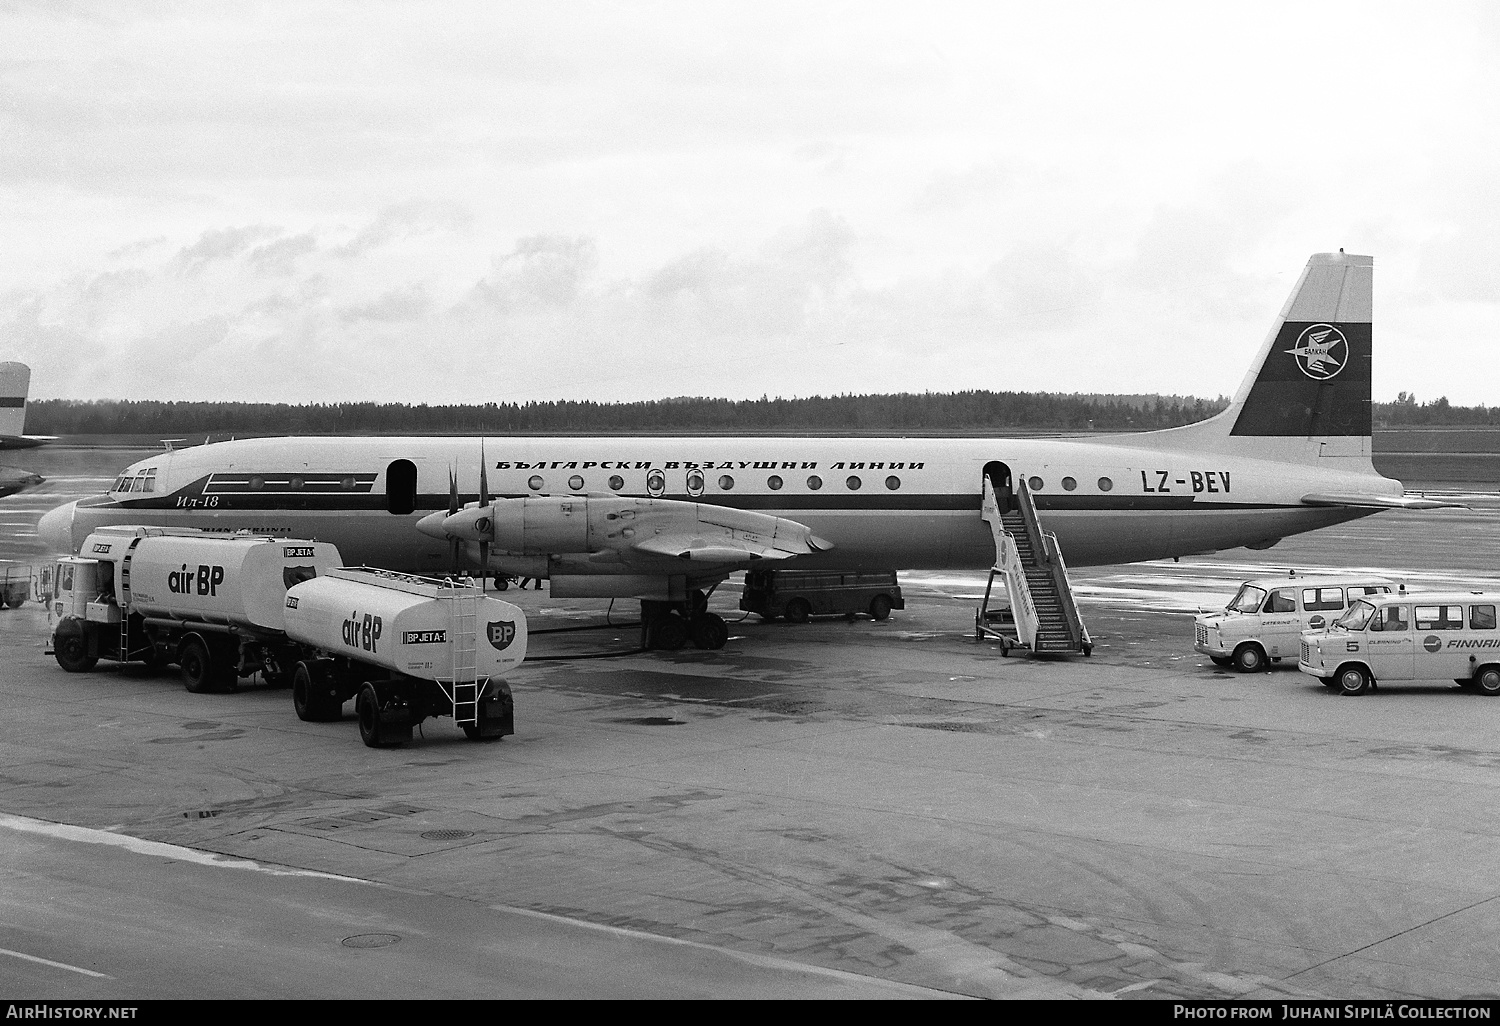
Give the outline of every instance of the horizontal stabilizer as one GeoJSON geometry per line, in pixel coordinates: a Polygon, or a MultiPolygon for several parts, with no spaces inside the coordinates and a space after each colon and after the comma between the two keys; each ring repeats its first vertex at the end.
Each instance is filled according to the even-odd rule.
{"type": "Polygon", "coordinates": [[[1408,493],[1400,495],[1365,493],[1310,493],[1303,496],[1301,501],[1309,505],[1374,509],[1407,509],[1468,508],[1464,503],[1432,499],[1422,495],[1408,493]]]}

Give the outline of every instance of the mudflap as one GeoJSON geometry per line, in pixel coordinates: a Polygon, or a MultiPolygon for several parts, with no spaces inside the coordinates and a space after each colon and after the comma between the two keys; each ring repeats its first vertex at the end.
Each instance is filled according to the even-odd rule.
{"type": "Polygon", "coordinates": [[[497,738],[514,735],[514,721],[513,698],[510,688],[502,681],[491,681],[479,703],[479,733],[482,738],[497,738]]]}

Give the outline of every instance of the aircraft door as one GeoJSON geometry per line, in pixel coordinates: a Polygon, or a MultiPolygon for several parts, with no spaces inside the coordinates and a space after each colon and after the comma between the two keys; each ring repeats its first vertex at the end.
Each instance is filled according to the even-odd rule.
{"type": "Polygon", "coordinates": [[[984,466],[983,474],[991,483],[994,490],[1001,513],[1007,512],[1014,508],[1014,489],[1011,471],[1007,464],[999,461],[991,461],[984,466]]]}
{"type": "Polygon", "coordinates": [[[400,515],[411,514],[416,509],[417,489],[417,470],[412,460],[398,459],[388,465],[386,473],[386,499],[388,511],[393,514],[400,515]]]}

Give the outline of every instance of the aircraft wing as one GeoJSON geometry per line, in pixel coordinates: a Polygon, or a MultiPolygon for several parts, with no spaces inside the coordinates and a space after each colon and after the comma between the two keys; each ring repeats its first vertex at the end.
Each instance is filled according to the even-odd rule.
{"type": "Polygon", "coordinates": [[[764,559],[780,560],[797,554],[733,535],[705,537],[702,533],[657,535],[631,546],[635,551],[708,563],[734,563],[741,564],[764,559]]]}
{"type": "Polygon", "coordinates": [[[1451,501],[1432,499],[1420,494],[1406,493],[1399,496],[1371,493],[1310,493],[1302,497],[1302,502],[1310,505],[1348,507],[1374,509],[1405,509],[1468,508],[1465,504],[1451,501]]]}

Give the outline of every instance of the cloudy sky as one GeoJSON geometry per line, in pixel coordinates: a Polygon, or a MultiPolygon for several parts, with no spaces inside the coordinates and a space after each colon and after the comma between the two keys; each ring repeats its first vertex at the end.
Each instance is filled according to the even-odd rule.
{"type": "Polygon", "coordinates": [[[1500,403],[1500,9],[1493,4],[1245,3],[639,2],[0,2],[0,357],[31,364],[34,397],[452,402],[989,389],[1230,394],[1311,252],[1339,249],[1376,255],[1375,396],[1500,403]]]}

